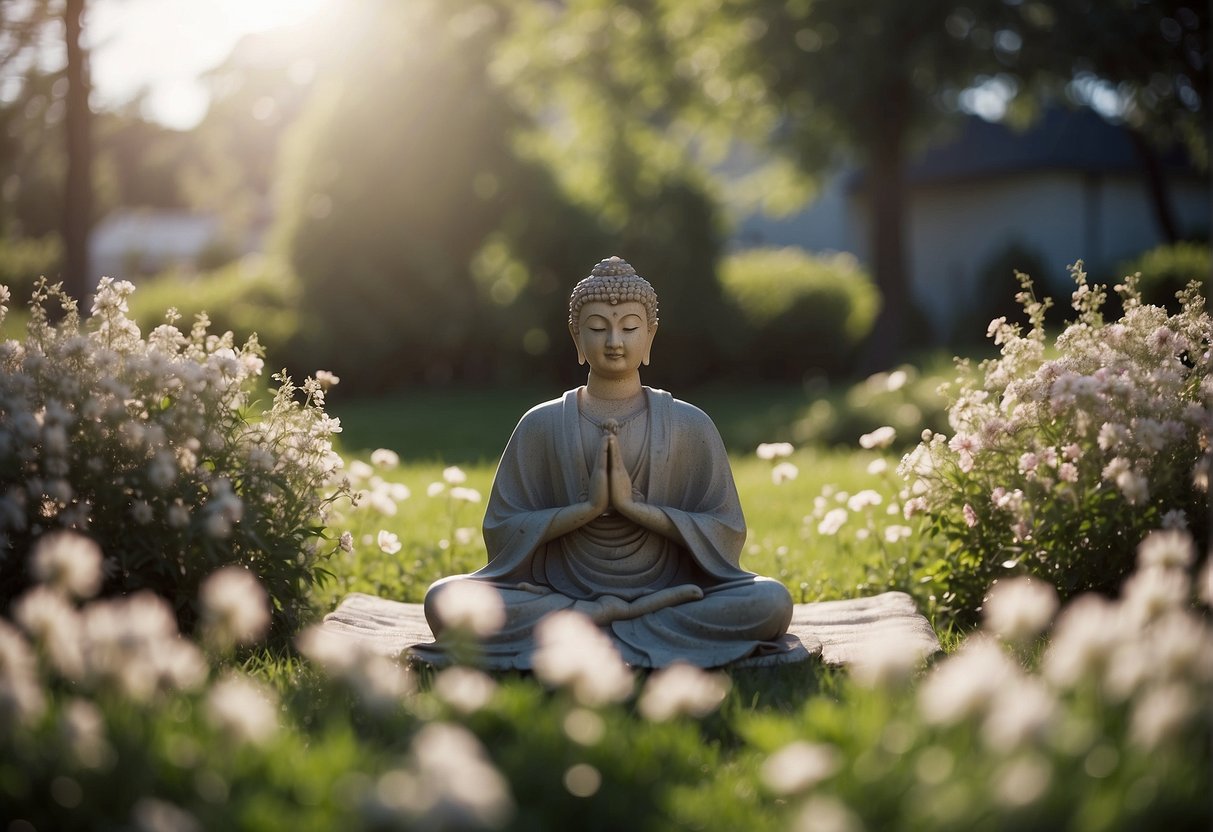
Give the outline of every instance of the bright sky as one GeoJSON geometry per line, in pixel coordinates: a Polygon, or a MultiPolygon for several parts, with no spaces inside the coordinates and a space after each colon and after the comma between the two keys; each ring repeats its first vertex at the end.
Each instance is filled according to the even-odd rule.
{"type": "Polygon", "coordinates": [[[95,102],[102,107],[116,106],[132,99],[142,87],[150,90],[144,115],[171,127],[187,129],[196,125],[205,113],[208,103],[206,89],[197,81],[200,74],[222,62],[243,35],[298,23],[313,15],[329,0],[101,0],[90,4],[85,24],[92,50],[91,63],[95,102]]]}

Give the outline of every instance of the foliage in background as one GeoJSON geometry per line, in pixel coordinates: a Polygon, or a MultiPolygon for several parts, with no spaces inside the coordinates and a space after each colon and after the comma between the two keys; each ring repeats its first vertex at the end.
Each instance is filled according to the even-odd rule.
{"type": "Polygon", "coordinates": [[[171,271],[139,284],[139,291],[130,297],[130,317],[146,332],[163,322],[165,309],[175,308],[183,321],[194,322],[200,314],[207,314],[211,330],[217,333],[232,332],[238,343],[255,334],[271,367],[298,369],[297,342],[301,336],[298,308],[300,290],[298,280],[289,267],[277,258],[255,255],[249,256],[213,271],[189,275],[171,271]]]}
{"type": "Polygon", "coordinates": [[[774,249],[752,249],[727,255],[721,263],[720,276],[726,299],[739,311],[744,327],[730,327],[730,344],[744,360],[746,374],[791,379],[795,374],[836,376],[851,371],[857,347],[870,332],[880,300],[875,288],[852,254],[812,255],[802,249],[789,247],[774,249]]]}
{"type": "Polygon", "coordinates": [[[1088,283],[1080,263],[1071,268],[1077,285],[1072,304],[1078,316],[1056,339],[1055,354],[1047,354],[1043,318],[1050,301],[1037,302],[1027,275],[1019,296],[1032,325],[1026,333],[996,318],[988,332],[1001,349],[1000,357],[983,362],[975,373],[962,361],[949,415],[953,436],[924,433],[923,442],[902,460],[901,470],[908,483],[906,514],[922,513],[948,542],[947,553],[924,570],[939,589],[942,605],[963,619],[974,615],[987,588],[994,580],[1016,574],[1036,575],[1056,585],[1065,596],[1092,589],[1108,592],[1116,589],[1132,567],[1135,547],[1150,528],[1190,528],[1203,546],[1208,536],[1209,445],[1213,426],[1213,363],[1210,359],[1213,325],[1195,283],[1185,293],[1182,311],[1169,317],[1164,308],[1141,303],[1130,277],[1119,287],[1126,310],[1122,319],[1106,324],[1101,316],[1106,290],[1088,283]]]}
{"type": "Polygon", "coordinates": [[[291,133],[281,168],[284,173],[277,238],[300,281],[308,361],[323,362],[355,390],[379,391],[414,382],[481,381],[548,371],[564,325],[556,300],[603,255],[592,224],[558,195],[543,167],[520,157],[508,140],[525,121],[488,75],[487,66],[509,21],[505,4],[419,2],[407,4],[370,1],[356,5],[342,20],[349,45],[339,72],[322,80],[291,133]]]}
{"type": "Polygon", "coordinates": [[[1134,260],[1119,266],[1117,277],[1136,274],[1138,278],[1137,286],[1144,303],[1163,307],[1172,313],[1179,312],[1179,303],[1177,295],[1193,281],[1201,282],[1207,287],[1213,284],[1213,256],[1209,243],[1180,242],[1175,244],[1159,246],[1144,253],[1134,260]]]}
{"type": "Polygon", "coordinates": [[[231,335],[209,334],[205,316],[184,333],[170,322],[157,327],[145,339],[127,313],[132,284],[102,280],[86,323],[79,320],[74,303],[56,287],[40,286],[31,303],[28,336],[0,344],[0,548],[0,608],[7,608],[31,582],[30,548],[43,534],[56,529],[78,530],[99,541],[106,555],[105,594],[128,594],[147,588],[167,599],[186,628],[196,619],[193,603],[200,582],[222,565],[238,564],[259,577],[271,595],[278,636],[291,633],[308,611],[308,590],[319,577],[324,509],[344,491],[326,483],[341,463],[329,441],[339,426],[323,412],[323,392],[315,379],[304,381],[301,403],[289,378],[283,377],[266,412],[253,413],[249,398],[264,364],[256,337],[236,348],[231,335]],[[63,316],[55,325],[47,320],[53,311],[63,316]]]}
{"type": "Polygon", "coordinates": [[[44,276],[52,281],[59,271],[62,254],[62,247],[57,237],[49,235],[36,238],[0,238],[0,285],[7,286],[15,299],[23,304],[28,301],[39,278],[44,276]]]}

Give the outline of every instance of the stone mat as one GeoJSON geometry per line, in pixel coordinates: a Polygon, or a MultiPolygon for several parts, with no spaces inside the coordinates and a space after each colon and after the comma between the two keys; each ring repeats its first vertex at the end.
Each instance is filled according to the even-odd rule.
{"type": "MultiPolygon", "coordinates": [[[[861,663],[866,655],[887,655],[891,645],[926,657],[941,649],[931,625],[918,611],[910,596],[901,592],[887,592],[876,596],[843,600],[796,604],[783,651],[744,660],[733,666],[763,666],[800,662],[817,655],[827,666],[861,663]]],[[[325,618],[322,625],[325,631],[349,639],[374,652],[393,657],[401,656],[413,645],[434,642],[420,604],[406,603],[360,593],[351,593],[325,618]]]]}

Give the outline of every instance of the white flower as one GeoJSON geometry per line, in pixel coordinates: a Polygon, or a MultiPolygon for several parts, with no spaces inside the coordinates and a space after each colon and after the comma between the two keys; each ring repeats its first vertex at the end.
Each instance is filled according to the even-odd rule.
{"type": "Polygon", "coordinates": [[[444,483],[435,481],[428,486],[426,492],[428,497],[432,498],[437,496],[444,492],[446,486],[444,483]]]}
{"type": "Polygon", "coordinates": [[[1118,645],[1132,634],[1126,621],[1117,606],[1099,596],[1087,594],[1071,601],[1059,615],[1043,660],[1044,675],[1054,684],[1063,687],[1075,686],[1083,680],[1100,676],[1118,645]]]}
{"type": "Polygon", "coordinates": [[[450,497],[457,501],[462,501],[472,503],[479,503],[482,498],[480,492],[474,489],[460,486],[455,486],[450,489],[450,497]]]}
{"type": "Polygon", "coordinates": [[[777,464],[772,468],[771,477],[774,484],[779,485],[786,481],[795,480],[798,476],[799,470],[795,464],[787,461],[784,461],[777,464]]]}
{"type": "Polygon", "coordinates": [[[13,618],[32,638],[46,655],[59,674],[68,679],[77,680],[83,675],[84,665],[80,616],[74,606],[59,592],[47,586],[39,586],[28,591],[18,599],[13,608],[13,618]]]}
{"type": "Polygon", "coordinates": [[[1123,609],[1134,622],[1145,623],[1152,621],[1173,610],[1181,609],[1187,602],[1190,590],[1190,579],[1186,573],[1178,570],[1143,569],[1130,576],[1125,582],[1122,588],[1123,609]]]}
{"type": "Polygon", "coordinates": [[[1197,580],[1197,596],[1206,606],[1213,607],[1213,558],[1209,558],[1206,562],[1204,566],[1201,570],[1197,580]]]}
{"type": "Polygon", "coordinates": [[[683,714],[701,718],[715,710],[731,688],[731,681],[724,674],[707,672],[695,666],[682,662],[677,662],[656,672],[650,677],[638,702],[638,708],[642,716],[652,721],[663,722],[683,714]]]}
{"type": "Polygon", "coordinates": [[[1051,585],[1038,579],[1026,578],[1012,578],[995,582],[983,603],[983,613],[986,629],[1009,641],[1022,642],[1039,634],[1050,622],[1058,607],[1058,599],[1056,591],[1051,585]]]}
{"type": "Polygon", "coordinates": [[[847,508],[854,512],[859,512],[868,507],[880,505],[883,500],[882,496],[874,490],[870,489],[865,489],[849,497],[847,501],[847,508]]]}
{"type": "Polygon", "coordinates": [[[339,538],[338,545],[342,552],[351,553],[354,551],[354,544],[352,532],[347,530],[342,532],[339,538]]]}
{"type": "Polygon", "coordinates": [[[925,721],[931,724],[950,725],[983,713],[1002,687],[1019,677],[1020,671],[997,642],[980,636],[971,637],[959,650],[936,666],[917,690],[919,710],[925,721]]]}
{"type": "Polygon", "coordinates": [[[444,469],[442,473],[443,480],[450,485],[461,485],[466,482],[467,478],[466,473],[456,466],[449,466],[444,469]]]}
{"type": "Polygon", "coordinates": [[[910,527],[902,525],[889,525],[884,530],[884,538],[887,543],[896,543],[911,536],[913,531],[910,527]]]}
{"type": "Polygon", "coordinates": [[[762,443],[757,447],[756,454],[759,459],[771,461],[770,460],[789,457],[793,453],[794,449],[790,443],[784,442],[776,443],[762,443]]]}
{"type": "Polygon", "coordinates": [[[1049,689],[1037,679],[1017,676],[997,691],[982,725],[982,736],[987,746],[996,751],[1006,753],[1018,748],[1029,740],[1037,740],[1045,736],[1052,726],[1057,709],[1056,699],[1049,689]]]}
{"type": "Polygon", "coordinates": [[[501,828],[513,813],[513,802],[506,779],[494,768],[483,747],[473,734],[461,726],[438,722],[429,722],[414,737],[407,767],[388,771],[379,778],[370,794],[371,826],[403,825],[409,828],[437,830],[483,828],[501,828]]]}
{"type": "Polygon", "coordinates": [[[889,464],[887,460],[883,458],[876,458],[869,463],[866,469],[867,473],[871,475],[876,476],[886,473],[889,468],[889,464]]]}
{"type": "Polygon", "coordinates": [[[896,430],[891,426],[886,425],[878,428],[871,432],[862,435],[859,440],[860,446],[866,449],[885,448],[892,444],[896,437],[896,430]]]}
{"type": "Polygon", "coordinates": [[[1188,570],[1196,560],[1196,547],[1191,535],[1184,531],[1177,530],[1151,531],[1138,546],[1138,566],[1143,569],[1158,568],[1188,570]]]}
{"type": "Polygon", "coordinates": [[[46,704],[46,696],[40,684],[35,653],[20,632],[0,617],[0,728],[32,722],[43,714],[46,704]]]}
{"type": "Polygon", "coordinates": [[[632,694],[633,677],[609,637],[584,614],[562,609],[542,619],[535,629],[538,646],[533,656],[533,669],[537,677],[548,685],[569,688],[579,704],[591,707],[622,701],[632,694]]]}
{"type": "Polygon", "coordinates": [[[296,638],[296,644],[303,655],[323,668],[326,674],[350,686],[364,704],[373,710],[383,713],[397,707],[402,699],[414,690],[412,675],[395,660],[374,652],[357,640],[333,633],[319,625],[312,625],[301,632],[296,638]]]}
{"type": "Polygon", "coordinates": [[[506,621],[505,607],[499,592],[488,583],[469,579],[457,579],[444,582],[441,587],[432,590],[432,602],[436,613],[444,628],[451,628],[463,631],[481,639],[498,632],[506,621]]]}
{"type": "Polygon", "coordinates": [[[797,814],[791,827],[791,832],[863,832],[865,827],[861,819],[842,802],[836,798],[819,794],[812,794],[803,804],[797,814]]]}
{"type": "Polygon", "coordinates": [[[906,680],[923,665],[930,651],[922,641],[901,636],[885,636],[878,639],[873,639],[866,643],[862,652],[855,658],[850,667],[852,678],[861,685],[874,688],[895,686],[906,680]]]}
{"type": "Polygon", "coordinates": [[[818,525],[817,528],[818,533],[829,536],[836,534],[845,522],[848,516],[847,510],[841,508],[834,508],[827,512],[818,525]]]}
{"type": "Polygon", "coordinates": [[[76,762],[86,768],[98,768],[113,758],[112,750],[107,740],[104,717],[100,709],[91,701],[72,697],[61,711],[58,732],[69,752],[76,762]]]}
{"type": "Polygon", "coordinates": [[[401,550],[402,545],[398,537],[395,533],[385,530],[379,530],[377,537],[377,544],[380,550],[386,554],[395,554],[401,550]]]}
{"type": "Polygon", "coordinates": [[[1144,475],[1132,470],[1125,470],[1117,474],[1115,482],[1129,504],[1138,505],[1145,503],[1149,498],[1149,481],[1144,475]]]}
{"type": "Polygon", "coordinates": [[[782,796],[803,792],[835,774],[841,766],[840,754],[833,745],[796,740],[767,757],[760,768],[760,776],[765,786],[774,794],[782,796]]]}
{"type": "Polygon", "coordinates": [[[213,641],[223,646],[254,643],[262,637],[270,624],[269,599],[259,580],[245,568],[229,565],[214,572],[202,582],[199,592],[203,627],[213,641]]]}
{"type": "Polygon", "coordinates": [[[379,448],[372,452],[370,459],[372,464],[377,467],[390,470],[398,467],[400,460],[397,453],[389,449],[383,448],[379,448]]]}
{"type": "Polygon", "coordinates": [[[1194,699],[1188,686],[1182,683],[1170,682],[1150,689],[1135,702],[1131,716],[1129,735],[1132,742],[1147,751],[1151,751],[1165,740],[1182,734],[1187,728],[1188,721],[1201,707],[1194,699]]]}
{"type": "Polygon", "coordinates": [[[315,379],[323,389],[327,389],[338,384],[341,380],[338,376],[327,370],[317,370],[314,375],[315,379]]]}
{"type": "Polygon", "coordinates": [[[348,468],[348,473],[351,479],[356,481],[365,480],[369,480],[374,474],[374,469],[364,461],[354,459],[350,462],[348,468]]]}
{"type": "Polygon", "coordinates": [[[272,691],[244,675],[229,675],[217,682],[206,695],[206,715],[213,725],[239,742],[257,745],[262,745],[269,741],[278,730],[278,704],[272,691]]]}
{"type": "Polygon", "coordinates": [[[491,701],[497,690],[497,683],[489,676],[481,671],[456,665],[441,671],[434,679],[433,688],[438,697],[460,713],[466,715],[474,713],[484,707],[491,701]]]}
{"type": "Polygon", "coordinates": [[[1000,805],[1013,809],[1031,805],[1044,796],[1053,778],[1053,768],[1048,759],[1036,754],[1019,754],[998,768],[994,775],[994,797],[1000,805]]]}
{"type": "Polygon", "coordinates": [[[31,571],[35,579],[77,598],[86,599],[95,596],[100,589],[102,578],[102,555],[100,547],[91,538],[72,532],[59,532],[42,535],[35,545],[31,561],[31,571]]]}

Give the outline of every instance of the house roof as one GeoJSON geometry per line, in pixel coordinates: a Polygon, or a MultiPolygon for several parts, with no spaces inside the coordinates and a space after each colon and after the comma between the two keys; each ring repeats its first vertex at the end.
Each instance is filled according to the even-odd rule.
{"type": "MultiPolygon", "coordinates": [[[[929,147],[909,164],[906,171],[907,185],[923,185],[1039,171],[1073,171],[1087,173],[1135,173],[1141,166],[1127,129],[1106,120],[1089,108],[1069,109],[1055,107],[1047,110],[1027,130],[1018,130],[1000,122],[990,122],[975,116],[967,117],[957,130],[929,147]]],[[[1181,147],[1159,157],[1166,169],[1192,173],[1192,167],[1181,147]]],[[[864,172],[857,172],[850,185],[853,190],[864,186],[864,172]]]]}

